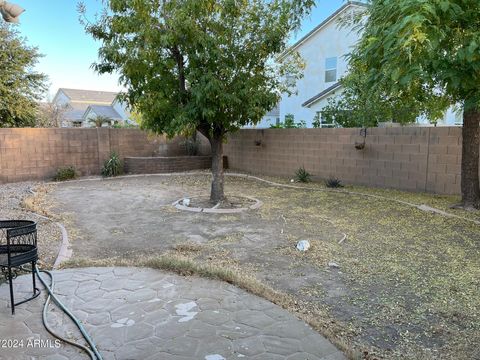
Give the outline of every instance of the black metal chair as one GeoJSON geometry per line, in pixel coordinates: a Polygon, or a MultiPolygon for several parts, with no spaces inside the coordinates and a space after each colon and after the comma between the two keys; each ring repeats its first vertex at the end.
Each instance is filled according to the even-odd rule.
{"type": "Polygon", "coordinates": [[[36,287],[35,268],[38,257],[37,244],[37,230],[35,221],[23,220],[8,220],[6,221],[0,221],[0,267],[5,279],[9,282],[12,313],[15,314],[15,306],[22,304],[35,298],[40,294],[40,290],[36,287]],[[18,271],[26,264],[31,264],[32,268],[33,296],[16,303],[14,302],[13,279],[18,276],[18,271]]]}

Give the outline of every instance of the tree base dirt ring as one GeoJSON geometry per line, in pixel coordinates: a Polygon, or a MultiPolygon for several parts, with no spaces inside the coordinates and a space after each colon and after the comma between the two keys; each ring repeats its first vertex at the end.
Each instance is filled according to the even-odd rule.
{"type": "Polygon", "coordinates": [[[172,204],[176,209],[187,211],[220,214],[226,214],[239,213],[250,210],[255,210],[261,207],[264,204],[259,200],[252,197],[240,195],[241,196],[232,196],[228,197],[223,201],[216,204],[212,204],[208,196],[185,197],[176,201],[172,204]]]}

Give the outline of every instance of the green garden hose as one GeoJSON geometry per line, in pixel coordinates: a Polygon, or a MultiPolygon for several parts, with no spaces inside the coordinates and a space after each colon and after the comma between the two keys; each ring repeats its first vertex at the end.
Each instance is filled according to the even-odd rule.
{"type": "Polygon", "coordinates": [[[42,320],[45,327],[51,335],[62,341],[78,348],[87,353],[92,360],[101,360],[103,359],[92,340],[80,322],[63,304],[56,296],[53,292],[55,284],[53,275],[50,271],[44,270],[39,270],[37,266],[35,266],[35,271],[37,276],[44,286],[48,293],[48,296],[43,309],[42,320]],[[90,348],[87,347],[69,340],[55,333],[48,324],[47,313],[51,298],[55,303],[64,313],[68,315],[75,324],[90,347],[90,348]],[[41,277],[40,272],[47,274],[50,278],[50,286],[48,286],[44,279],[41,277]]]}

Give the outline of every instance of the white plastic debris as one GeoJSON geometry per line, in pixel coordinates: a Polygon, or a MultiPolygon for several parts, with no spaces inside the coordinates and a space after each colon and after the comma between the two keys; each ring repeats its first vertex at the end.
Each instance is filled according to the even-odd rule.
{"type": "Polygon", "coordinates": [[[340,268],[340,267],[337,263],[332,261],[333,262],[329,262],[328,265],[329,267],[334,268],[340,268]]]}
{"type": "Polygon", "coordinates": [[[190,200],[189,198],[185,198],[182,200],[182,204],[185,206],[189,206],[190,204],[190,200]]]}
{"type": "Polygon", "coordinates": [[[302,240],[298,242],[296,248],[300,251],[307,251],[310,247],[310,242],[307,240],[302,240]]]}
{"type": "Polygon", "coordinates": [[[293,183],[296,181],[293,179],[291,179],[290,182],[293,183]]]}
{"type": "Polygon", "coordinates": [[[225,359],[222,355],[216,354],[211,354],[213,355],[209,355],[205,356],[205,360],[225,360],[225,359]]]}

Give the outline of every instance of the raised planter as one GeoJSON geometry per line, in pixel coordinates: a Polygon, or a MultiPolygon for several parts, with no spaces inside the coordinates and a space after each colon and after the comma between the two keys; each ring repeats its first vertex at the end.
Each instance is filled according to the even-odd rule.
{"type": "Polygon", "coordinates": [[[124,164],[126,172],[132,174],[144,174],[169,173],[203,169],[207,169],[211,167],[211,156],[176,156],[174,157],[125,157],[124,164]]]}

